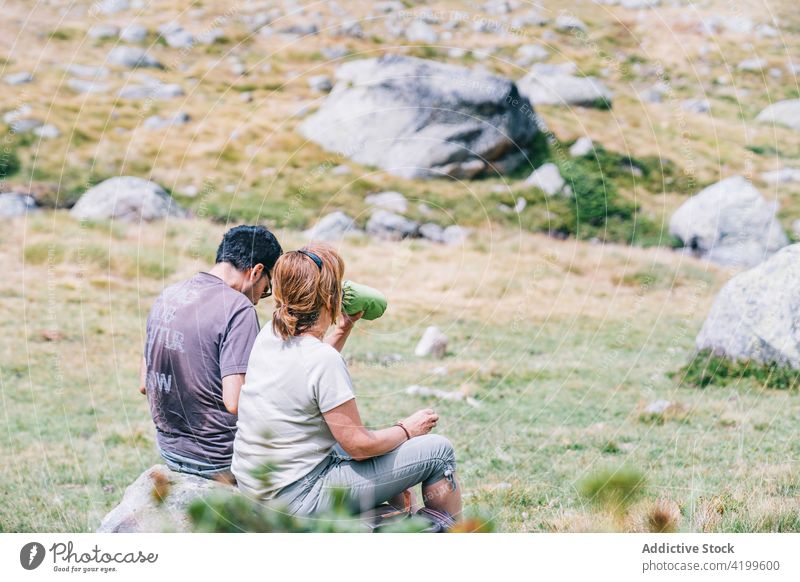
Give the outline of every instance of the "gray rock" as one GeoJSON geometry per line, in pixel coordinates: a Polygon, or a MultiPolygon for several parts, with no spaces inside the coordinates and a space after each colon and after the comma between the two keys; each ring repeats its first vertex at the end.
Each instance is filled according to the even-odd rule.
{"type": "Polygon", "coordinates": [[[603,82],[594,77],[578,77],[569,72],[569,68],[558,66],[535,64],[529,74],[522,78],[518,83],[520,93],[529,99],[533,105],[557,105],[593,107],[607,108],[611,105],[613,94],[603,82]]]}
{"type": "Polygon", "coordinates": [[[6,219],[21,216],[35,209],[36,207],[34,198],[28,195],[14,192],[0,193],[0,218],[6,219]]]}
{"type": "Polygon", "coordinates": [[[574,157],[583,157],[589,154],[594,150],[594,146],[592,140],[589,138],[584,136],[579,138],[569,149],[569,154],[574,157]]]}
{"type": "Polygon", "coordinates": [[[162,117],[162,116],[155,115],[148,118],[143,122],[143,126],[148,129],[154,130],[163,129],[175,126],[188,124],[191,118],[187,112],[179,112],[171,116],[162,117]]]}
{"type": "Polygon", "coordinates": [[[437,326],[429,326],[424,333],[417,345],[414,352],[416,356],[423,357],[427,357],[444,358],[448,344],[448,338],[437,326]]]}
{"type": "Polygon", "coordinates": [[[701,114],[707,113],[710,111],[711,107],[709,100],[700,98],[690,98],[681,102],[681,106],[686,112],[701,114]]]}
{"type": "Polygon", "coordinates": [[[746,59],[742,61],[737,65],[737,70],[745,72],[761,72],[767,65],[767,61],[762,58],[753,57],[755,58],[746,59]]]}
{"type": "Polygon", "coordinates": [[[110,88],[108,84],[92,81],[80,79],[67,79],[67,86],[76,93],[83,94],[99,94],[108,92],[110,88]]]}
{"type": "Polygon", "coordinates": [[[20,119],[18,118],[13,120],[10,124],[11,131],[16,134],[21,134],[28,133],[44,125],[43,122],[37,119],[29,118],[24,118],[20,119]]]}
{"type": "Polygon", "coordinates": [[[171,217],[184,217],[186,214],[161,186],[153,182],[137,177],[121,176],[106,180],[86,191],[71,210],[72,216],[79,219],[101,220],[114,219],[133,221],[147,221],[171,217]]]}
{"type": "Polygon", "coordinates": [[[401,214],[405,213],[407,209],[407,198],[402,194],[395,191],[386,191],[366,196],[364,200],[368,205],[401,214]]]}
{"type": "Polygon", "coordinates": [[[99,24],[91,27],[87,32],[87,36],[93,39],[99,40],[109,38],[116,38],[119,33],[119,29],[117,26],[109,24],[99,24]]]}
{"type": "Polygon", "coordinates": [[[443,236],[443,242],[447,245],[456,245],[464,243],[469,235],[469,229],[456,225],[450,225],[444,229],[443,236]]]}
{"type": "Polygon", "coordinates": [[[534,62],[546,60],[549,56],[549,52],[544,46],[534,44],[520,46],[516,54],[517,55],[516,62],[519,66],[528,66],[534,62]]]}
{"type": "Polygon", "coordinates": [[[718,355],[736,360],[747,359],[762,363],[774,363],[800,369],[800,336],[797,325],[800,315],[800,243],[786,247],[756,267],[735,276],[724,286],[716,298],[709,314],[695,341],[697,349],[711,349],[718,355]]]}
{"type": "Polygon", "coordinates": [[[64,70],[70,75],[77,77],[89,79],[98,79],[107,77],[109,73],[109,69],[105,67],[75,64],[71,64],[64,67],[64,70]]]}
{"type": "Polygon", "coordinates": [[[338,165],[331,169],[331,175],[341,176],[353,174],[351,168],[345,165],[338,165]]]}
{"type": "Polygon", "coordinates": [[[777,102],[769,106],[760,112],[756,118],[759,122],[771,123],[785,126],[800,132],[800,99],[791,99],[777,102]]]}
{"type": "Polygon", "coordinates": [[[162,83],[151,83],[127,85],[120,90],[119,97],[125,99],[132,99],[141,100],[148,99],[165,100],[185,95],[184,91],[179,85],[171,83],[162,83]]]}
{"type": "Polygon", "coordinates": [[[777,203],[768,202],[752,184],[741,176],[733,176],[706,188],[680,206],[670,219],[669,233],[677,237],[696,254],[718,264],[736,266],[753,266],[788,244],[788,240],[776,217],[777,203]]]}
{"type": "Polygon", "coordinates": [[[3,77],[4,82],[8,84],[13,86],[30,83],[33,79],[33,75],[28,72],[20,72],[18,73],[10,74],[3,77]]]}
{"type": "Polygon", "coordinates": [[[800,182],[800,168],[784,168],[779,170],[762,173],[761,177],[764,181],[775,184],[782,184],[796,182],[800,182]]]}
{"type": "Polygon", "coordinates": [[[107,61],[113,65],[129,68],[145,67],[163,69],[163,65],[154,58],[150,56],[142,49],[138,47],[126,46],[117,46],[110,51],[107,57],[107,61]]]}
{"type": "Polygon", "coordinates": [[[336,73],[337,83],[318,111],[302,123],[300,130],[305,137],[328,150],[340,153],[359,163],[380,167],[395,175],[408,178],[429,178],[443,175],[469,177],[485,172],[488,162],[498,165],[508,161],[507,172],[525,161],[518,149],[527,146],[538,131],[532,109],[527,99],[520,96],[515,85],[509,80],[456,66],[403,56],[385,56],[380,58],[353,61],[340,66],[336,73]]]}
{"type": "Polygon", "coordinates": [[[585,23],[576,17],[566,14],[557,16],[554,24],[556,29],[563,32],[573,32],[577,31],[584,32],[588,31],[585,23]]]}
{"type": "Polygon", "coordinates": [[[140,43],[146,41],[148,34],[148,29],[141,25],[135,24],[131,24],[121,28],[119,35],[120,40],[131,43],[140,43]]]}
{"type": "Polygon", "coordinates": [[[169,47],[183,49],[189,49],[193,47],[195,43],[195,39],[191,33],[179,26],[173,26],[160,33],[169,47]]]}
{"type": "Polygon", "coordinates": [[[619,4],[623,7],[629,9],[643,9],[656,7],[661,4],[661,0],[620,0],[619,4]]]}
{"type": "Polygon", "coordinates": [[[45,124],[34,129],[33,132],[36,135],[44,139],[53,139],[59,137],[61,134],[57,127],[51,124],[45,124]]]}
{"type": "Polygon", "coordinates": [[[101,0],[94,4],[93,8],[103,14],[111,15],[128,10],[130,8],[130,4],[129,0],[101,0]]]}
{"type": "Polygon", "coordinates": [[[311,240],[330,241],[338,241],[350,234],[359,232],[352,218],[340,211],[336,211],[325,216],[314,226],[304,232],[304,235],[311,240]]]}
{"type": "Polygon", "coordinates": [[[225,35],[223,29],[219,28],[214,28],[202,32],[196,35],[195,40],[198,43],[204,45],[212,45],[216,43],[222,39],[225,35]]]}
{"type": "Polygon", "coordinates": [[[141,533],[186,532],[190,531],[190,523],[187,510],[192,502],[216,492],[236,492],[236,487],[193,475],[174,472],[164,465],[155,465],[141,474],[126,490],[120,503],[104,517],[96,533],[141,533]],[[159,494],[164,501],[159,502],[159,494]]]}
{"type": "Polygon", "coordinates": [[[367,223],[366,228],[367,233],[377,238],[395,241],[410,237],[417,236],[419,225],[415,222],[409,219],[389,211],[379,209],[373,212],[367,223]]]}
{"type": "Polygon", "coordinates": [[[662,415],[668,411],[673,405],[670,401],[662,399],[653,402],[647,405],[644,409],[644,414],[662,415]]]}
{"type": "Polygon", "coordinates": [[[445,243],[444,229],[436,223],[424,223],[419,228],[419,233],[421,237],[427,240],[438,243],[445,243]]]}
{"type": "Polygon", "coordinates": [[[551,162],[548,162],[538,168],[525,180],[525,184],[539,189],[549,196],[553,196],[562,192],[565,185],[565,181],[561,175],[557,165],[551,162]]]}
{"type": "Polygon", "coordinates": [[[322,93],[326,93],[331,91],[333,85],[330,78],[326,75],[316,75],[308,78],[308,84],[310,88],[314,91],[322,93]]]}
{"type": "Polygon", "coordinates": [[[414,20],[407,28],[405,31],[405,36],[408,41],[417,43],[432,44],[437,43],[439,39],[438,33],[430,26],[422,20],[414,20]]]}

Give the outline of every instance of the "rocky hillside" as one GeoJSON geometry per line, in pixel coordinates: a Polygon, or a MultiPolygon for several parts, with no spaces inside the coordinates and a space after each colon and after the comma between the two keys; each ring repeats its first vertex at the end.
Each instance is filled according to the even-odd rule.
{"type": "MultiPolygon", "coordinates": [[[[798,110],[797,97],[798,18],[786,0],[694,3],[681,0],[611,0],[531,3],[520,0],[476,2],[346,2],[123,0],[23,2],[5,1],[0,44],[4,85],[0,106],[7,127],[0,170],[6,177],[3,190],[32,195],[38,205],[71,206],[89,186],[120,174],[152,180],[195,214],[225,221],[263,221],[277,226],[306,227],[331,211],[344,210],[363,229],[370,215],[365,195],[396,190],[412,201],[404,215],[419,223],[477,225],[490,221],[556,234],[651,244],[692,244],[667,228],[671,213],[690,195],[727,177],[742,176],[752,182],[767,203],[779,206],[778,219],[788,234],[800,213],[798,110]],[[428,87],[414,86],[415,75],[400,74],[382,97],[346,94],[341,86],[365,76],[365,61],[387,74],[381,58],[421,58],[440,75],[428,87]],[[425,129],[420,138],[459,143],[458,153],[397,146],[346,151],[370,126],[372,138],[396,140],[402,124],[425,129]],[[431,116],[401,120],[397,108],[412,103],[454,110],[463,117],[457,126],[436,124],[431,116]],[[342,125],[339,116],[368,103],[374,115],[358,127],[342,125]],[[423,161],[434,163],[434,171],[457,179],[432,179],[423,161]],[[475,133],[465,118],[474,112],[484,129],[475,133]],[[524,180],[549,160],[557,166],[524,180]],[[391,171],[405,164],[415,170],[391,171]]],[[[32,200],[16,199],[0,206],[12,213],[24,212],[32,200]]]]}

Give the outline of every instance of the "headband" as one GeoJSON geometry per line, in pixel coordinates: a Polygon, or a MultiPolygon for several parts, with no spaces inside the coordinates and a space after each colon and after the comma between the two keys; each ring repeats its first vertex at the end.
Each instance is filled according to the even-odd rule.
{"type": "Polygon", "coordinates": [[[312,252],[304,250],[298,250],[297,252],[302,254],[312,259],[319,269],[322,272],[322,261],[317,255],[312,252]]]}

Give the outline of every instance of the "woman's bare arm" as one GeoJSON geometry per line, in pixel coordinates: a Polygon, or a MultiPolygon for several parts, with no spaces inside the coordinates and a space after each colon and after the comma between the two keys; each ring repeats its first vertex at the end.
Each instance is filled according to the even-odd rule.
{"type": "Polygon", "coordinates": [[[335,439],[354,460],[362,460],[387,453],[406,441],[409,436],[413,437],[428,433],[435,425],[439,417],[432,409],[426,409],[420,410],[403,421],[405,428],[398,426],[372,431],[364,427],[354,398],[322,414],[335,439]]]}

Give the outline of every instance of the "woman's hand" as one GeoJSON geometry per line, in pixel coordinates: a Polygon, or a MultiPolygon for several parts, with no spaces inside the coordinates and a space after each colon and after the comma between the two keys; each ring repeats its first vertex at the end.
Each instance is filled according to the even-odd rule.
{"type": "Polygon", "coordinates": [[[439,420],[439,415],[435,413],[432,409],[423,409],[416,412],[402,421],[411,438],[429,433],[439,420]]]}

